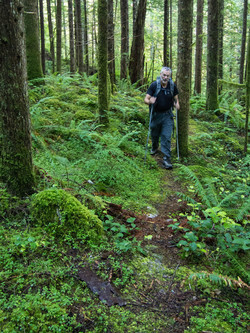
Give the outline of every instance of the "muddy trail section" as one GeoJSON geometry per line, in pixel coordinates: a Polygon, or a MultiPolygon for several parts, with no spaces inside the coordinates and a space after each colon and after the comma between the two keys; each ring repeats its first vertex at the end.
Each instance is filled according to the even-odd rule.
{"type": "MultiPolygon", "coordinates": [[[[166,170],[162,180],[162,192],[164,200],[155,207],[157,213],[153,215],[138,215],[128,210],[123,209],[121,205],[114,204],[110,203],[107,209],[107,214],[111,216],[116,220],[125,224],[129,218],[133,218],[137,228],[132,232],[131,237],[135,237],[137,241],[141,241],[141,247],[151,246],[155,255],[161,258],[158,263],[160,271],[162,265],[174,270],[174,273],[166,278],[166,281],[160,281],[156,278],[152,278],[151,281],[147,281],[143,291],[138,294],[141,295],[132,302],[128,302],[123,297],[119,291],[112,283],[112,269],[111,269],[108,281],[101,280],[97,273],[98,268],[82,267],[78,267],[78,278],[86,283],[90,290],[97,295],[101,301],[105,301],[107,306],[125,306],[134,312],[138,312],[138,317],[141,311],[152,311],[162,317],[166,316],[172,318],[174,323],[169,327],[165,327],[156,331],[166,333],[170,332],[183,333],[189,324],[191,315],[190,310],[193,306],[205,304],[206,300],[191,289],[187,291],[183,291],[180,280],[176,278],[176,272],[180,266],[185,266],[185,263],[179,254],[179,250],[176,245],[180,236],[172,231],[169,225],[174,223],[172,216],[184,227],[187,223],[186,217],[178,214],[187,212],[190,209],[185,202],[179,200],[175,192],[181,191],[181,185],[173,176],[173,170],[166,170]]],[[[110,253],[102,253],[102,260],[106,261],[107,266],[109,266],[109,257],[110,253]]],[[[157,162],[161,168],[161,161],[158,157],[157,162]]]]}

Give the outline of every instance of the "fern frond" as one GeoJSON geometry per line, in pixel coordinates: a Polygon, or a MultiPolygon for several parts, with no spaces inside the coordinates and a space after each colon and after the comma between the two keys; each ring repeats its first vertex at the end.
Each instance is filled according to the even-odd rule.
{"type": "Polygon", "coordinates": [[[240,194],[246,193],[244,191],[240,190],[239,190],[231,193],[230,193],[224,198],[219,202],[218,207],[222,207],[226,204],[225,203],[231,200],[240,194]]]}
{"type": "Polygon", "coordinates": [[[248,214],[250,210],[249,208],[250,206],[250,197],[248,197],[248,198],[243,205],[242,205],[237,214],[236,219],[238,221],[242,220],[244,216],[248,214]]]}
{"type": "Polygon", "coordinates": [[[213,283],[217,285],[221,285],[225,284],[225,285],[230,287],[231,288],[235,287],[240,288],[244,288],[250,290],[250,286],[248,284],[241,280],[241,279],[239,276],[237,280],[227,276],[215,273],[210,273],[206,271],[202,271],[202,272],[190,274],[189,279],[194,280],[203,280],[207,278],[208,279],[213,283]]]}
{"type": "Polygon", "coordinates": [[[214,183],[214,179],[210,178],[207,178],[204,180],[206,188],[206,193],[209,201],[214,207],[218,206],[218,200],[216,191],[213,181],[214,183]]]}
{"type": "Polygon", "coordinates": [[[185,201],[186,201],[195,205],[196,203],[197,205],[197,201],[196,201],[190,197],[180,192],[176,192],[176,195],[185,201]]]}
{"type": "Polygon", "coordinates": [[[231,252],[224,250],[223,253],[227,258],[230,262],[234,270],[237,274],[237,275],[241,276],[241,278],[249,283],[250,281],[250,275],[244,268],[231,252]]]}
{"type": "Polygon", "coordinates": [[[192,181],[195,187],[196,193],[200,196],[203,203],[209,208],[213,207],[212,206],[211,203],[208,198],[206,194],[206,192],[203,186],[196,175],[195,174],[189,167],[182,165],[181,165],[179,169],[186,177],[188,179],[192,181]]]}

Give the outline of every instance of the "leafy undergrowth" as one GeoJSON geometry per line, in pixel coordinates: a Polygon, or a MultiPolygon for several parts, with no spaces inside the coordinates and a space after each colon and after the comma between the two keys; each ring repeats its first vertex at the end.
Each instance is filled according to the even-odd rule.
{"type": "Polygon", "coordinates": [[[36,171],[37,184],[36,193],[29,198],[19,199],[9,195],[2,184],[0,188],[0,282],[1,286],[0,309],[0,332],[132,332],[175,332],[247,332],[249,319],[247,308],[249,288],[248,262],[249,238],[248,224],[249,212],[249,159],[243,156],[242,117],[234,102],[227,103],[234,111],[229,119],[224,94],[222,100],[225,117],[224,122],[213,117],[206,119],[202,97],[192,101],[192,117],[190,125],[190,158],[178,162],[173,148],[174,171],[162,170],[160,153],[153,157],[147,156],[145,161],[145,139],[147,135],[148,109],[142,104],[144,94],[123,82],[118,84],[117,91],[111,100],[109,128],[99,126],[97,115],[97,77],[64,76],[46,77],[46,85],[30,87],[33,147],[33,155],[36,171]]]}

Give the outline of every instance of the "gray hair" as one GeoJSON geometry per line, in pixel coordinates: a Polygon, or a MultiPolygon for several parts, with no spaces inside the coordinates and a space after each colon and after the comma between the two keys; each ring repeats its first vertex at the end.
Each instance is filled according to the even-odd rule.
{"type": "Polygon", "coordinates": [[[162,67],[160,74],[164,71],[170,71],[171,75],[172,73],[172,71],[170,67],[162,67]]]}

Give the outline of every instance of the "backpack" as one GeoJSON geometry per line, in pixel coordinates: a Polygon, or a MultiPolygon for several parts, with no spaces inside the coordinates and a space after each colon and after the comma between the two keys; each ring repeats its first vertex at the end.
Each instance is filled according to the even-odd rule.
{"type": "MultiPolygon", "coordinates": [[[[159,75],[156,80],[157,84],[156,90],[154,96],[155,97],[157,97],[161,89],[161,79],[159,75]]],[[[174,83],[172,79],[172,78],[169,79],[170,85],[170,91],[173,98],[174,90],[174,83]]]]}
{"type": "MultiPolygon", "coordinates": [[[[161,79],[159,75],[156,80],[157,84],[156,90],[154,94],[154,98],[155,96],[156,98],[161,90],[161,79]]],[[[169,79],[170,85],[170,91],[173,99],[174,89],[174,83],[172,79],[172,78],[169,79]]],[[[149,105],[149,112],[153,111],[153,105],[151,105],[149,105]],[[152,106],[152,110],[151,107],[151,106],[152,106]]]]}

